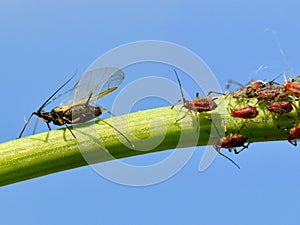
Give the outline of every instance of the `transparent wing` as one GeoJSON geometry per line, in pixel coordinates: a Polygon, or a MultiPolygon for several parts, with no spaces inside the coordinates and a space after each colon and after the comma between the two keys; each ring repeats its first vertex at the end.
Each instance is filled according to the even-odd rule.
{"type": "Polygon", "coordinates": [[[122,70],[114,67],[105,67],[101,68],[98,68],[90,70],[84,73],[80,80],[76,83],[74,87],[70,92],[68,96],[60,105],[68,105],[81,104],[85,102],[90,98],[90,103],[94,103],[97,99],[102,97],[117,89],[119,85],[123,82],[124,78],[124,74],[122,70]]]}

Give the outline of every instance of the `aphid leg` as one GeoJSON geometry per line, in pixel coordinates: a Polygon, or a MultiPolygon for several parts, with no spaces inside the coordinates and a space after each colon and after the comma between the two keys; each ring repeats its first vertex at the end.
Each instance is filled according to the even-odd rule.
{"type": "MultiPolygon", "coordinates": [[[[217,127],[210,117],[206,117],[212,124],[214,127],[220,139],[222,136],[219,132],[218,128],[217,127]]],[[[225,125],[225,136],[227,134],[227,130],[225,125]]]]}
{"type": "Polygon", "coordinates": [[[195,113],[196,127],[196,132],[200,132],[199,121],[198,114],[196,111],[195,113]]]}
{"type": "Polygon", "coordinates": [[[75,135],[67,124],[65,124],[66,127],[70,132],[75,139],[76,139],[76,136],[75,135]]]}
{"type": "Polygon", "coordinates": [[[208,97],[212,94],[216,94],[225,96],[227,94],[223,93],[214,91],[209,91],[206,95],[206,97],[208,97]]]}
{"type": "Polygon", "coordinates": [[[234,80],[228,80],[225,87],[225,91],[226,93],[230,93],[230,88],[232,84],[235,84],[241,87],[244,87],[244,85],[234,80]]]}
{"type": "Polygon", "coordinates": [[[122,132],[112,125],[104,120],[101,119],[102,122],[109,126],[121,135],[131,146],[133,149],[135,147],[134,144],[131,143],[131,142],[122,132]]]}
{"type": "MultiPolygon", "coordinates": [[[[190,110],[188,110],[182,117],[178,118],[175,122],[176,123],[180,121],[185,118],[188,114],[189,112],[190,114],[190,110]]],[[[183,110],[180,110],[180,111],[181,112],[183,110]]],[[[182,109],[183,107],[180,108],[182,109]]]]}
{"type": "MultiPolygon", "coordinates": [[[[233,162],[235,161],[233,160],[224,154],[220,151],[220,148],[218,148],[215,146],[214,148],[218,153],[219,154],[231,162],[239,169],[240,169],[240,167],[237,163],[233,162]]],[[[207,118],[213,125],[215,129],[218,134],[219,138],[222,138],[221,134],[220,134],[218,129],[217,128],[215,124],[212,120],[211,118],[207,117],[207,118]]],[[[227,134],[227,130],[225,125],[225,137],[227,134]]],[[[227,149],[230,151],[231,151],[231,149],[227,149]]]]}
{"type": "MultiPolygon", "coordinates": [[[[286,133],[286,134],[288,137],[289,129],[287,127],[283,127],[279,126],[279,123],[277,126],[278,129],[283,129],[286,133]]],[[[288,142],[294,146],[297,146],[297,140],[291,139],[290,139],[287,138],[288,142]]]]}
{"type": "Polygon", "coordinates": [[[173,109],[177,104],[178,104],[183,101],[181,100],[179,100],[169,108],[173,109]]]}
{"type": "Polygon", "coordinates": [[[243,148],[239,150],[238,151],[235,147],[234,152],[235,154],[239,154],[240,153],[247,148],[249,148],[247,147],[251,144],[250,143],[249,141],[246,145],[243,145],[243,148]]]}
{"type": "Polygon", "coordinates": [[[288,142],[295,146],[297,146],[297,140],[288,140],[288,142]]]}
{"type": "Polygon", "coordinates": [[[35,134],[39,120],[37,117],[35,124],[34,125],[33,134],[35,134]]]}
{"type": "Polygon", "coordinates": [[[49,123],[47,123],[47,126],[50,131],[52,130],[49,123]]]}
{"type": "Polygon", "coordinates": [[[85,104],[87,106],[88,106],[92,96],[92,92],[91,92],[85,104]]]}
{"type": "Polygon", "coordinates": [[[32,118],[33,115],[37,115],[35,114],[37,113],[33,112],[28,119],[25,124],[18,137],[18,138],[22,138],[21,137],[27,126],[32,118]]]}

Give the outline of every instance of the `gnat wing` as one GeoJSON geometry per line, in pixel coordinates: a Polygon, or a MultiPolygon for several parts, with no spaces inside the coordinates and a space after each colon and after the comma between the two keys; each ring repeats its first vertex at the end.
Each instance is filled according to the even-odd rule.
{"type": "Polygon", "coordinates": [[[104,96],[117,89],[119,85],[123,82],[124,78],[124,74],[122,70],[114,67],[105,67],[103,68],[98,68],[90,70],[84,73],[80,80],[77,82],[67,98],[61,105],[67,105],[71,106],[74,105],[83,104],[89,100],[89,104],[94,104],[98,98],[100,98],[104,96]]]}

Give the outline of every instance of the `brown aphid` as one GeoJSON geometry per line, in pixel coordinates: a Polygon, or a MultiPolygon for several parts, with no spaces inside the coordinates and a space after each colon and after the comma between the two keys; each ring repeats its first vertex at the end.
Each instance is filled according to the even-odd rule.
{"type": "Polygon", "coordinates": [[[230,80],[229,79],[226,90],[227,89],[229,89],[229,85],[233,83],[237,84],[242,87],[238,89],[231,93],[231,96],[234,98],[251,98],[256,97],[256,91],[257,89],[265,84],[266,83],[260,80],[254,81],[249,84],[250,85],[244,86],[236,81],[230,80]]]}
{"type": "Polygon", "coordinates": [[[277,84],[278,83],[270,85],[269,85],[262,87],[257,90],[256,91],[257,98],[259,101],[263,101],[268,102],[280,99],[284,99],[288,97],[289,95],[289,94],[286,89],[285,85],[277,84]]]}
{"type": "Polygon", "coordinates": [[[294,95],[298,97],[300,97],[300,83],[299,79],[300,77],[298,76],[294,78],[289,81],[288,80],[287,82],[285,78],[285,83],[284,85],[289,93],[292,95],[294,95]]]}
{"type": "Polygon", "coordinates": [[[282,114],[288,113],[292,111],[293,110],[293,106],[290,102],[284,101],[280,102],[277,102],[271,103],[266,106],[269,111],[276,113],[281,115],[282,114]]]}
{"type": "Polygon", "coordinates": [[[231,112],[231,116],[240,118],[247,119],[255,118],[258,114],[259,112],[256,107],[252,106],[247,106],[242,108],[236,109],[232,109],[231,112]]]}
{"type": "MultiPolygon", "coordinates": [[[[177,101],[171,108],[172,110],[174,106],[180,102],[183,102],[183,107],[189,110],[189,111],[193,111],[195,113],[195,117],[197,125],[197,131],[199,128],[199,124],[198,117],[197,113],[212,111],[216,109],[217,107],[217,103],[215,102],[215,98],[212,98],[208,97],[210,94],[215,93],[225,95],[222,93],[214,92],[212,91],[207,94],[206,97],[202,98],[199,97],[199,93],[196,93],[196,98],[193,100],[186,100],[184,96],[181,83],[177,73],[176,70],[174,70],[180,89],[182,100],[177,101]]],[[[185,118],[186,117],[188,112],[187,112],[180,118],[175,121],[177,122],[185,118]]]]}
{"type": "Polygon", "coordinates": [[[221,155],[230,161],[236,166],[240,169],[239,165],[236,163],[230,158],[221,152],[221,149],[224,148],[229,150],[230,153],[233,149],[235,154],[239,154],[241,152],[249,146],[250,142],[246,143],[248,140],[249,139],[245,136],[238,133],[243,129],[244,125],[244,123],[236,134],[231,134],[233,133],[227,134],[227,130],[225,125],[225,136],[222,136],[219,131],[214,122],[210,119],[211,122],[219,136],[220,137],[216,144],[214,146],[215,150],[221,155]],[[240,147],[242,147],[242,148],[238,150],[236,149],[240,147]]]}
{"type": "Polygon", "coordinates": [[[221,148],[225,148],[229,150],[230,153],[232,150],[233,149],[236,155],[237,154],[238,154],[246,148],[248,147],[249,143],[246,146],[245,143],[247,142],[248,138],[243,135],[239,134],[229,134],[224,137],[220,138],[215,147],[217,151],[220,151],[221,148]],[[237,147],[243,147],[242,149],[238,150],[235,148],[239,148],[237,147]]]}
{"type": "Polygon", "coordinates": [[[287,139],[292,145],[297,146],[297,140],[295,140],[300,138],[300,123],[296,125],[292,128],[290,130],[287,135],[287,139]]]}
{"type": "Polygon", "coordinates": [[[206,97],[202,98],[199,98],[199,93],[196,93],[196,97],[195,99],[190,101],[186,100],[183,97],[184,107],[192,111],[198,112],[211,111],[217,108],[217,104],[215,103],[214,99],[206,97]]]}

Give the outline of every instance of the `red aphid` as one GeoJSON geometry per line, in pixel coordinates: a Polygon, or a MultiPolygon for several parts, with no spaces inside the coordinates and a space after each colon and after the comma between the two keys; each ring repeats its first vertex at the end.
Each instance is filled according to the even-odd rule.
{"type": "Polygon", "coordinates": [[[210,111],[214,110],[217,106],[217,105],[214,101],[214,99],[205,97],[206,98],[199,98],[199,93],[197,93],[195,99],[190,101],[186,100],[184,100],[184,107],[195,112],[199,112],[210,111]]]}
{"type": "Polygon", "coordinates": [[[241,152],[243,150],[248,147],[249,143],[248,145],[245,145],[245,144],[248,139],[248,138],[240,134],[231,134],[229,135],[228,135],[219,139],[219,140],[215,146],[215,147],[218,152],[221,148],[225,148],[229,150],[230,152],[233,148],[236,155],[237,154],[241,152]],[[239,147],[243,147],[241,150],[237,151],[236,148],[239,147]]]}
{"type": "Polygon", "coordinates": [[[269,111],[279,114],[282,114],[291,112],[293,110],[293,106],[290,102],[282,101],[283,102],[278,102],[267,104],[267,106],[266,106],[269,111]]]}
{"type": "MultiPolygon", "coordinates": [[[[214,98],[210,98],[208,97],[211,93],[218,93],[216,92],[209,92],[207,95],[207,97],[202,98],[199,98],[199,93],[196,94],[196,98],[193,100],[186,100],[184,96],[180,80],[176,71],[177,70],[174,70],[179,86],[182,98],[183,99],[178,101],[170,108],[172,109],[177,103],[182,102],[183,102],[183,107],[187,108],[189,111],[193,111],[195,113],[195,117],[197,125],[197,131],[199,130],[199,126],[198,115],[196,114],[203,112],[211,111],[217,108],[217,105],[214,100],[216,99],[214,98]]],[[[177,122],[183,119],[187,116],[187,113],[185,113],[182,117],[176,120],[176,122],[177,122]]],[[[223,93],[219,93],[217,94],[221,94],[223,93]]]]}
{"type": "Polygon", "coordinates": [[[300,82],[298,81],[292,81],[294,82],[289,82],[285,83],[285,87],[288,92],[298,97],[300,97],[300,82]]]}
{"type": "Polygon", "coordinates": [[[239,109],[235,109],[231,110],[231,116],[236,117],[237,117],[245,119],[249,119],[254,118],[258,115],[259,112],[256,107],[252,106],[247,106],[239,109]]]}
{"type": "Polygon", "coordinates": [[[232,93],[232,97],[237,98],[242,98],[240,97],[249,98],[256,97],[256,90],[260,87],[266,83],[258,79],[258,81],[254,81],[250,84],[237,90],[232,93]]]}
{"type": "Polygon", "coordinates": [[[292,128],[290,130],[288,134],[287,135],[287,140],[292,144],[295,146],[297,146],[297,141],[295,140],[300,138],[300,123],[298,124],[292,128]]]}
{"type": "Polygon", "coordinates": [[[289,94],[286,89],[285,85],[275,84],[271,84],[273,85],[268,85],[264,87],[260,88],[256,91],[257,99],[260,101],[270,101],[279,99],[283,99],[287,97],[288,97],[289,94]]]}

